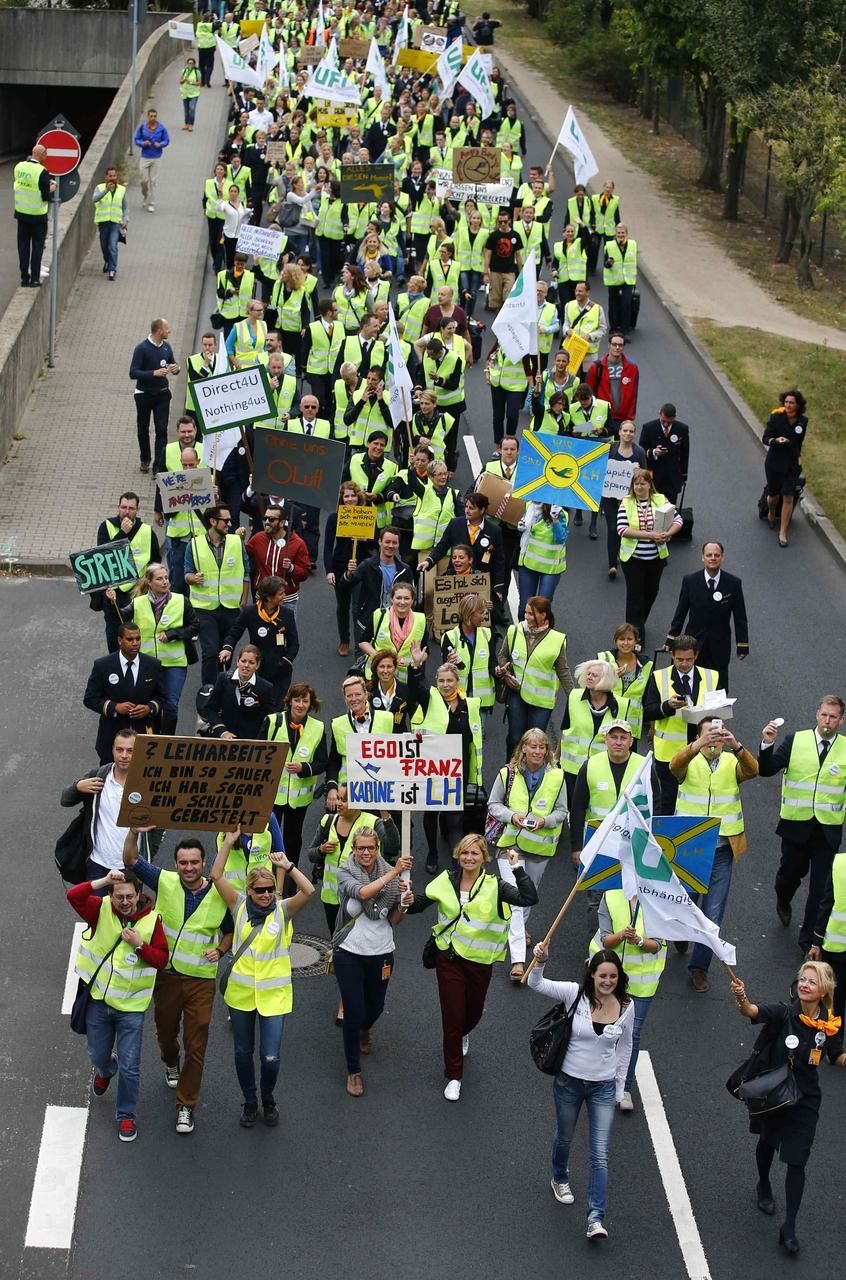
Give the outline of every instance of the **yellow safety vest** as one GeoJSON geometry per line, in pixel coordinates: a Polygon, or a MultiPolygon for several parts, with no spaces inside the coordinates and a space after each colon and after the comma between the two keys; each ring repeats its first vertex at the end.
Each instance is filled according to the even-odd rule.
{"type": "MultiPolygon", "coordinates": [[[[341,767],[337,781],[339,785],[345,783],[347,775],[346,770],[347,737],[354,732],[347,713],[334,718],[331,722],[331,730],[334,743],[341,760],[341,767]]],[[[372,712],[370,733],[377,735],[383,735],[392,734],[394,726],[392,712],[376,710],[372,712]]]]}
{"type": "Polygon", "coordinates": [[[354,821],[344,842],[344,853],[340,848],[341,843],[336,831],[337,815],[326,815],[321,822],[321,828],[328,817],[332,818],[326,825],[324,841],[338,840],[338,851],[324,856],[323,875],[320,900],[331,905],[337,905],[339,901],[337,874],[340,865],[347,860],[356,833],[359,829],[367,827],[374,829],[379,816],[369,812],[360,812],[354,821]]]}
{"type": "Polygon", "coordinates": [[[212,885],[189,917],[185,917],[185,892],[178,874],[170,871],[160,871],[157,888],[156,905],[160,913],[170,952],[169,968],[192,978],[215,979],[217,962],[204,959],[203,951],[217,947],[221,938],[221,927],[227,908],[216,887],[212,885]]]}
{"type": "Polygon", "coordinates": [[[489,666],[491,639],[491,629],[483,626],[477,628],[475,643],[471,651],[460,625],[444,634],[443,640],[455,650],[458,660],[462,664],[458,671],[461,690],[466,693],[472,675],[472,696],[478,698],[482,708],[492,707],[495,702],[495,685],[489,666]]]}
{"type": "Polygon", "coordinates": [[[685,779],[680,783],[675,811],[677,815],[686,816],[717,817],[721,819],[719,831],[720,836],[740,835],[743,831],[744,825],[739,785],[736,774],[737,761],[734,755],[723,750],[717,760],[716,768],[712,770],[708,762],[700,753],[693,757],[688,764],[685,779]]]}
{"type": "MultiPolygon", "coordinates": [[[[144,1012],[151,1001],[157,970],[145,964],[133,947],[122,940],[111,950],[125,926],[113,910],[110,899],[106,898],[102,903],[95,929],[86,928],[82,935],[76,957],[75,972],[82,980],[90,985],[91,999],[104,1001],[106,1005],[120,1012],[144,1012]]],[[[144,942],[150,944],[158,917],[155,911],[151,911],[131,923],[144,942]]]]}
{"type": "Polygon", "coordinates": [[[184,621],[185,596],[179,593],[172,593],[157,622],[148,594],[139,595],[133,602],[133,621],[138,625],[141,635],[141,652],[158,659],[164,667],[187,667],[187,658],[184,639],[162,640],[161,635],[169,631],[182,628],[184,621]]]}
{"type": "MultiPolygon", "coordinates": [[[[626,515],[628,527],[634,529],[639,528],[638,507],[637,500],[633,497],[623,498],[623,505],[626,515]]],[[[626,561],[632,557],[638,540],[625,534],[621,539],[620,552],[620,561],[626,561]]],[[[650,501],[650,505],[657,508],[666,504],[664,495],[655,493],[650,501]]],[[[658,559],[666,559],[669,554],[667,543],[658,544],[658,559]]]]}
{"type": "Polygon", "coordinates": [[[450,945],[460,957],[475,963],[491,965],[504,959],[507,951],[508,928],[511,912],[510,905],[504,902],[499,907],[498,879],[481,870],[467,902],[462,905],[448,872],[444,871],[428,884],[425,891],[426,896],[437,904],[438,920],[433,930],[436,946],[440,951],[447,951],[450,945]]]}
{"type": "Polygon", "coordinates": [[[825,951],[835,953],[846,952],[846,852],[841,851],[833,859],[832,873],[834,896],[832,908],[827,924],[822,946],[825,951]]]}
{"type": "MultiPolygon", "coordinates": [[[[508,794],[507,807],[513,812],[546,818],[553,811],[564,781],[564,770],[556,767],[547,767],[538,786],[531,799],[524,775],[520,770],[516,771],[508,794]]],[[[564,821],[553,827],[547,826],[530,830],[507,823],[497,842],[498,846],[508,848],[515,846],[522,851],[539,856],[551,857],[555,854],[564,821]]],[[[504,787],[508,790],[508,768],[502,768],[499,775],[504,787]]]]}
{"type": "Polygon", "coordinates": [[[41,196],[39,184],[43,166],[35,161],[28,160],[19,162],[15,167],[13,181],[14,211],[31,217],[47,216],[48,204],[41,196]]]}
{"type": "MultiPolygon", "coordinates": [[[[313,799],[319,780],[314,774],[307,775],[289,774],[283,769],[278,786],[275,804],[297,809],[307,807],[313,799]]],[[[289,763],[310,764],[318,748],[324,739],[325,727],[322,722],[307,715],[304,721],[295,747],[289,758],[289,763]]],[[[288,731],[285,713],[275,713],[269,718],[268,741],[288,741],[288,731]]]]}
{"type": "MultiPolygon", "coordinates": [[[[593,820],[599,821],[609,813],[618,799],[618,792],[606,750],[589,756],[587,764],[586,777],[589,794],[588,805],[585,817],[586,822],[593,820]]],[[[646,758],[633,751],[629,757],[620,786],[621,791],[625,790],[646,758]]],[[[650,818],[646,798],[641,795],[635,795],[634,802],[646,819],[650,818]]]]}
{"type": "MultiPolygon", "coordinates": [[[[240,895],[246,892],[246,879],[248,872],[258,867],[267,868],[272,874],[274,869],[270,857],[272,838],[269,828],[247,836],[248,846],[246,852],[240,840],[231,850],[224,868],[224,877],[240,895]]],[[[217,849],[221,847],[226,834],[220,833],[217,837],[217,849]]]]}
{"type": "Polygon", "coordinates": [[[528,705],[554,709],[559,683],[554,664],[566,642],[566,634],[553,628],[548,631],[529,654],[526,633],[522,625],[512,625],[507,632],[507,645],[511,658],[512,672],[519,682],[518,696],[528,705]]]}
{"type": "MultiPolygon", "coordinates": [[[[611,949],[621,956],[624,968],[629,980],[629,994],[634,997],[644,999],[655,996],[667,958],[666,944],[662,941],[656,953],[646,952],[625,939],[621,944],[611,949]]],[[[611,919],[611,932],[616,933],[633,924],[635,918],[628,900],[622,890],[607,890],[603,896],[611,919]]],[[[592,956],[603,947],[601,930],[597,930],[589,945],[589,951],[592,956]]]]}
{"type": "Polygon", "coordinates": [[[234,954],[248,937],[252,939],[231,970],[224,998],[227,1007],[247,1011],[256,1010],[259,1014],[267,1017],[290,1013],[293,1002],[290,945],[293,935],[293,925],[286,917],[283,902],[277,901],[271,914],[266,918],[258,932],[253,934],[254,926],[247,917],[247,903],[243,901],[236,911],[232,949],[234,954]]]}
{"type": "MultiPolygon", "coordinates": [[[[480,702],[479,697],[466,697],[468,716],[472,737],[469,753],[468,768],[468,776],[464,780],[464,788],[469,784],[482,785],[483,740],[480,702]]],[[[424,733],[442,735],[449,733],[449,712],[445,701],[437,688],[430,688],[428,707],[424,717],[422,706],[418,707],[411,719],[412,727],[424,733]]]]}
{"type": "MultiPolygon", "coordinates": [[[[641,736],[643,724],[643,697],[654,667],[653,661],[649,660],[642,665],[639,675],[624,688],[622,677],[618,680],[612,691],[618,698],[623,696],[629,701],[629,720],[635,741],[641,736]]],[[[607,662],[616,668],[617,662],[615,654],[610,651],[604,651],[597,654],[598,660],[607,662]]]]}
{"type": "Polygon", "coordinates": [[[236,534],[226,534],[220,566],[206,537],[196,537],[192,539],[192,546],[195,571],[204,575],[204,582],[199,585],[191,585],[189,591],[190,600],[196,610],[213,610],[220,606],[231,609],[240,608],[244,582],[244,568],[242,542],[236,534]]]}
{"type": "Polygon", "coordinates": [[[814,817],[823,825],[839,826],[843,823],[846,810],[846,739],[841,735],[834,736],[824,763],[820,766],[815,730],[802,730],[795,734],[787,767],[782,779],[780,818],[792,821],[807,821],[814,817]]]}
{"type": "Polygon", "coordinates": [[[116,185],[114,192],[109,192],[105,183],[98,185],[95,189],[95,196],[102,192],[106,193],[94,203],[94,220],[95,224],[107,222],[114,223],[121,223],[124,219],[124,204],[126,192],[126,186],[116,185]]]}
{"type": "Polygon", "coordinates": [[[577,774],[588,756],[605,752],[605,739],[600,728],[614,719],[628,719],[628,700],[623,697],[617,699],[617,712],[613,712],[607,706],[598,730],[594,733],[594,720],[590,710],[589,697],[585,697],[585,690],[576,688],[570,691],[568,696],[569,726],[562,734],[560,758],[562,766],[566,773],[577,774]]]}
{"type": "MultiPolygon", "coordinates": [[[[687,724],[680,715],[676,714],[654,721],[654,752],[656,760],[668,762],[688,743],[687,724]]],[[[711,669],[701,668],[697,666],[694,670],[699,672],[700,682],[695,705],[701,706],[706,692],[714,692],[718,686],[718,673],[711,669]]],[[[658,687],[662,703],[668,700],[674,692],[671,681],[673,666],[653,672],[653,677],[658,687]]]]}

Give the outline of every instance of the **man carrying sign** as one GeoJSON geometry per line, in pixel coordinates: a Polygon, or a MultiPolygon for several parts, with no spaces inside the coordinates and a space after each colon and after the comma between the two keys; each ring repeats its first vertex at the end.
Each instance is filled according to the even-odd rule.
{"type": "MultiPolygon", "coordinates": [[[[139,519],[140,498],[135,492],[128,491],[120,495],[116,516],[102,521],[97,531],[96,541],[98,546],[126,537],[131,547],[139,579],[150,563],[161,562],[162,556],[157,536],[151,527],[139,519]]],[[[116,652],[118,628],[121,622],[120,611],[130,602],[130,590],[135,584],[134,580],[126,583],[126,589],[117,588],[115,606],[105,601],[100,593],[92,595],[91,607],[96,610],[104,609],[104,617],[107,648],[110,653],[116,652]]]]}

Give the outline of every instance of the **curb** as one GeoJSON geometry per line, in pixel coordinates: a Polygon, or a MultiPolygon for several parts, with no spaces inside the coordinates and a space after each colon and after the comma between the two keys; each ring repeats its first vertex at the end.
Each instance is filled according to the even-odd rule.
{"type": "MultiPolygon", "coordinates": [[[[691,324],[654,281],[647,267],[641,264],[642,273],[654,293],[671,318],[686,343],[722,394],[730,407],[756,439],[763,453],[761,438],[761,426],[751,408],[717,365],[695,333],[691,324]]],[[[842,567],[846,569],[846,540],[838,532],[810,490],[805,487],[797,509],[803,513],[809,524],[831,555],[842,567]]],[[[508,76],[512,88],[516,87],[526,107],[526,113],[544,137],[557,148],[557,135],[545,120],[539,117],[533,109],[521,72],[514,69],[508,53],[500,46],[496,46],[496,55],[508,76]]]]}

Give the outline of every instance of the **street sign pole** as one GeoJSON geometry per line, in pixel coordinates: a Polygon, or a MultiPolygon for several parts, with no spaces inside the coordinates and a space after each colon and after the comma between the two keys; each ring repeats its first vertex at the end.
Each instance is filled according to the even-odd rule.
{"type": "Polygon", "coordinates": [[[73,197],[79,187],[79,177],[77,171],[82,155],[82,149],[78,133],[60,114],[39,132],[37,141],[44,149],[43,164],[54,180],[50,203],[52,211],[52,236],[51,253],[48,367],[54,368],[58,306],[58,261],[59,215],[61,203],[73,197]]]}
{"type": "Polygon", "coordinates": [[[129,155],[133,155],[133,143],[135,130],[137,126],[136,115],[136,70],[138,35],[138,0],[129,0],[131,24],[131,112],[129,150],[129,155]]]}
{"type": "Polygon", "coordinates": [[[50,281],[49,345],[48,358],[48,368],[54,368],[54,362],[57,315],[58,257],[58,246],[59,214],[61,203],[58,181],[51,198],[52,216],[52,235],[50,281]]]}

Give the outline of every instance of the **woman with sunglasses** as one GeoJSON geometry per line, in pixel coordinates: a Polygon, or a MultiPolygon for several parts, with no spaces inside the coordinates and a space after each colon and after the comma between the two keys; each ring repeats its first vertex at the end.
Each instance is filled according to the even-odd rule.
{"type": "Polygon", "coordinates": [[[269,853],[277,877],[269,867],[254,867],[247,875],[245,893],[240,895],[225,875],[226,860],[240,833],[240,828],[226,836],[211,868],[210,878],[235,919],[232,952],[234,960],[224,996],[233,1029],[235,1067],[244,1100],[239,1124],[246,1129],[256,1126],[258,1106],[254,1059],[256,1021],[259,1029],[260,1079],[259,1085],[264,1121],[269,1128],[277,1126],[280,1118],[273,1094],[280,1070],[281,1046],[285,1020],[293,1005],[290,945],[293,934],[292,921],[316,890],[309,880],[282,851],[269,853]],[[280,896],[285,875],[290,876],[298,892],[285,900],[280,896]]]}

